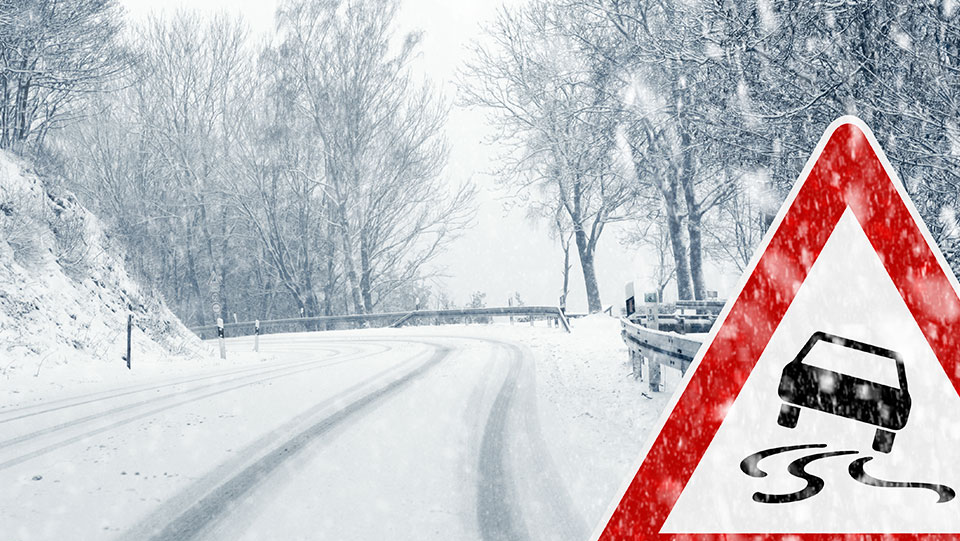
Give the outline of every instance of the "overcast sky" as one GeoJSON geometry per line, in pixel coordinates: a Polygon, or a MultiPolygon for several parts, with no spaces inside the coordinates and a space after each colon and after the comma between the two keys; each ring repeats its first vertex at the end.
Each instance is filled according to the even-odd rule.
{"type": "MultiPolygon", "coordinates": [[[[506,210],[494,179],[487,173],[499,151],[485,143],[490,131],[485,111],[453,107],[446,129],[450,145],[450,160],[446,173],[452,179],[470,179],[480,188],[477,217],[472,227],[454,243],[438,262],[446,270],[442,285],[456,302],[465,303],[473,291],[487,292],[487,305],[503,305],[516,290],[527,304],[556,304],[562,284],[562,253],[557,242],[550,239],[548,228],[525,218],[522,209],[506,210]]],[[[442,89],[448,100],[455,101],[457,71],[467,58],[470,42],[483,39],[483,25],[494,18],[503,1],[494,0],[402,0],[398,30],[423,30],[424,36],[416,68],[442,89]]],[[[255,34],[268,35],[273,25],[276,0],[120,0],[132,20],[141,20],[151,12],[192,9],[211,14],[220,11],[241,15],[255,34]]],[[[604,231],[597,254],[598,280],[604,305],[622,305],[625,282],[630,281],[646,282],[652,270],[645,263],[645,256],[618,244],[618,230],[611,227],[604,231]]],[[[586,310],[584,289],[576,256],[572,254],[573,270],[568,308],[575,311],[586,310]]],[[[721,289],[721,296],[730,284],[709,282],[707,287],[721,289]]],[[[639,290],[652,289],[647,285],[638,285],[639,290]]],[[[524,0],[508,0],[514,6],[524,0]]]]}

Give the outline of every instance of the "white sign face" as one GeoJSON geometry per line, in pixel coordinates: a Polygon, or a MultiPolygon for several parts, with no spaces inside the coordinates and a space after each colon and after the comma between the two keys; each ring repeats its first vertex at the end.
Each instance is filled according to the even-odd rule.
{"type": "MultiPolygon", "coordinates": [[[[813,266],[661,530],[665,533],[739,532],[904,533],[960,531],[960,498],[938,503],[942,496],[931,487],[879,487],[854,479],[849,470],[857,463],[873,479],[901,483],[941,484],[945,499],[960,488],[960,399],[853,214],[848,209],[842,217],[813,266]],[[794,429],[778,424],[781,408],[787,403],[778,393],[785,371],[809,339],[819,331],[900,353],[911,399],[904,428],[890,431],[894,436],[889,453],[873,449],[878,425],[800,405],[794,429]],[[740,463],[757,452],[807,445],[812,446],[781,452],[760,459],[754,466],[767,476],[745,474],[740,463]],[[816,493],[807,486],[823,484],[816,493]]],[[[818,396],[841,395],[836,379],[822,376],[835,372],[848,376],[847,383],[866,381],[893,388],[899,386],[896,360],[820,339],[800,364],[819,385],[810,391],[818,396]]],[[[870,387],[860,383],[857,392],[869,403],[870,387]]]]}

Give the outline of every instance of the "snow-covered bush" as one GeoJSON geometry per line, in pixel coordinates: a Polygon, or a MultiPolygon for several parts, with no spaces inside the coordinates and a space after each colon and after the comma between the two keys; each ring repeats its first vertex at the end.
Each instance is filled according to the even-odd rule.
{"type": "MultiPolygon", "coordinates": [[[[0,185],[0,244],[5,244],[10,251],[9,255],[22,264],[29,265],[37,263],[42,255],[44,242],[41,225],[45,212],[42,189],[38,185],[22,182],[18,178],[1,171],[2,181],[0,185]]],[[[0,251],[5,249],[1,246],[0,251]]]]}

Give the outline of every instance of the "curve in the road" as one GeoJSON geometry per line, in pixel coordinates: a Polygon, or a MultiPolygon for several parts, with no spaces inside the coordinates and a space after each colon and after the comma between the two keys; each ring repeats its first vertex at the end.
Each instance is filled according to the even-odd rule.
{"type": "Polygon", "coordinates": [[[346,420],[390,396],[438,364],[450,354],[451,349],[439,345],[431,357],[416,368],[380,388],[353,401],[333,414],[318,421],[275,447],[263,456],[221,484],[186,510],[149,539],[153,541],[187,541],[198,538],[209,527],[217,522],[228,512],[232,505],[246,497],[248,493],[286,461],[295,456],[309,444],[346,420]]]}

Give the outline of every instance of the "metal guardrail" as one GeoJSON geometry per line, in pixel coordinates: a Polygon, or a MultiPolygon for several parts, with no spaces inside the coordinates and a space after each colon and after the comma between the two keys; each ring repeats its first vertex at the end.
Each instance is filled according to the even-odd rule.
{"type": "Polygon", "coordinates": [[[666,365],[685,373],[696,355],[702,343],[698,340],[658,330],[646,328],[636,324],[626,319],[621,319],[621,335],[628,347],[634,378],[642,379],[645,367],[648,376],[650,390],[659,393],[662,379],[662,366],[666,365]]]}
{"type": "MultiPolygon", "coordinates": [[[[288,332],[316,331],[364,327],[399,327],[407,323],[427,320],[429,324],[457,324],[484,317],[503,316],[525,317],[544,319],[556,319],[566,331],[571,332],[566,315],[556,306],[519,306],[509,307],[474,308],[450,310],[421,310],[410,312],[397,312],[292,318],[259,321],[261,334],[288,332]]],[[[245,336],[255,334],[255,321],[224,323],[224,331],[227,336],[245,336]]],[[[190,329],[202,338],[217,337],[217,325],[207,325],[190,329]]]]}
{"type": "Polygon", "coordinates": [[[726,299],[707,299],[705,300],[680,300],[673,302],[678,308],[687,309],[696,309],[709,310],[715,313],[719,313],[726,304],[726,299]]]}
{"type": "Polygon", "coordinates": [[[714,300],[683,300],[670,303],[645,303],[637,307],[637,311],[628,316],[629,321],[645,328],[656,330],[676,332],[682,334],[708,332],[713,323],[725,304],[724,300],[714,300]]]}

